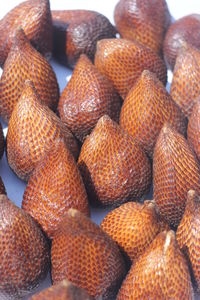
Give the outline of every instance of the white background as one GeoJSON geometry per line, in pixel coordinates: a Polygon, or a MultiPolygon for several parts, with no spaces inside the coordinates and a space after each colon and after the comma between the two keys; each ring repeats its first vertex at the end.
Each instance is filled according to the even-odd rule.
{"type": "MultiPolygon", "coordinates": [[[[95,10],[103,14],[109,18],[113,24],[113,14],[114,8],[118,0],[97,1],[91,0],[76,0],[72,1],[66,0],[50,0],[51,5],[51,9],[86,9],[95,10]]],[[[0,163],[0,175],[3,179],[7,192],[9,198],[13,201],[19,206],[21,205],[22,198],[25,187],[25,183],[18,179],[12,172],[8,167],[6,158],[4,153],[4,157],[0,163]]],[[[194,13],[200,13],[200,0],[168,0],[167,2],[172,16],[176,19],[181,17],[187,14],[194,13]]],[[[63,67],[52,60],[51,63],[56,73],[60,87],[60,91],[62,91],[70,77],[71,71],[63,67]]],[[[17,0],[12,0],[6,1],[0,0],[0,19],[11,9],[23,1],[17,0]]],[[[92,210],[92,217],[95,222],[99,223],[102,218],[107,212],[102,210],[92,210]]],[[[49,275],[45,282],[40,286],[38,290],[42,289],[50,285],[50,280],[49,275]]],[[[6,124],[3,124],[4,129],[4,133],[6,136],[7,128],[6,124]]],[[[171,78],[170,73],[168,78],[171,78]]]]}

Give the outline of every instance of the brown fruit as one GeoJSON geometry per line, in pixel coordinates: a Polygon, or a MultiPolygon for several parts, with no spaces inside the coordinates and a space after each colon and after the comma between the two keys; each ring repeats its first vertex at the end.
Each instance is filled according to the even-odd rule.
{"type": "Polygon", "coordinates": [[[6,191],[4,184],[0,175],[0,195],[3,194],[7,195],[5,194],[7,194],[6,191]]]}
{"type": "Polygon", "coordinates": [[[52,261],[52,279],[54,284],[55,284],[66,278],[79,287],[83,288],[87,291],[89,295],[93,296],[97,299],[106,299],[110,300],[115,298],[118,288],[125,274],[125,265],[121,254],[116,244],[100,227],[95,224],[88,218],[76,210],[70,209],[55,233],[52,243],[51,255],[52,261]]]}
{"type": "Polygon", "coordinates": [[[118,124],[113,121],[107,116],[103,116],[98,122],[91,135],[87,137],[81,149],[80,155],[78,160],[78,164],[87,190],[89,199],[92,205],[113,205],[115,206],[121,203],[137,199],[149,191],[151,180],[151,170],[150,161],[140,148],[131,137],[120,128],[118,124]]]}
{"type": "Polygon", "coordinates": [[[171,17],[165,0],[128,0],[120,0],[116,6],[114,13],[114,17],[117,29],[122,37],[131,40],[136,40],[150,48],[157,53],[160,54],[162,49],[162,45],[164,38],[165,33],[171,22],[171,17]]]}
{"type": "Polygon", "coordinates": [[[45,232],[50,239],[57,226],[67,211],[70,207],[75,208],[89,216],[89,209],[86,191],[80,174],[74,158],[70,152],[66,147],[64,141],[56,141],[51,149],[37,165],[30,177],[24,193],[22,204],[22,208],[30,214],[36,222],[40,224],[44,232],[45,232]]]}
{"type": "Polygon", "coordinates": [[[4,151],[4,143],[5,145],[4,140],[4,135],[1,123],[0,124],[0,160],[2,158],[4,151]]]}
{"type": "Polygon", "coordinates": [[[185,259],[177,244],[175,237],[175,233],[172,231],[164,231],[159,234],[145,251],[132,266],[127,276],[122,284],[121,288],[117,297],[117,300],[156,299],[169,299],[178,300],[182,299],[193,300],[193,290],[188,267],[185,259]]]}
{"type": "Polygon", "coordinates": [[[4,17],[0,22],[0,66],[2,67],[6,59],[12,44],[16,29],[20,27],[23,29],[26,35],[34,47],[45,56],[48,57],[51,55],[52,47],[52,38],[53,36],[51,15],[49,1],[47,0],[33,0],[35,1],[29,0],[24,2],[23,2],[17,6],[8,13],[4,17]]]}
{"type": "Polygon", "coordinates": [[[144,204],[139,203],[131,202],[126,203],[115,209],[106,215],[101,224],[101,228],[117,243],[121,250],[126,253],[131,260],[134,261],[141,255],[153,240],[159,232],[169,228],[169,226],[163,222],[157,213],[156,210],[154,201],[145,201],[144,204]]]}
{"type": "Polygon", "coordinates": [[[57,104],[59,97],[59,89],[55,73],[50,65],[44,57],[32,47],[29,41],[25,35],[22,29],[15,30],[15,35],[13,39],[13,43],[4,66],[4,70],[2,76],[0,80],[0,114],[3,119],[8,122],[11,116],[12,112],[22,93],[26,80],[30,80],[33,82],[42,102],[47,105],[51,108],[55,110],[57,106],[57,104]]]}
{"type": "Polygon", "coordinates": [[[182,219],[179,225],[176,235],[177,241],[181,250],[183,250],[187,257],[193,272],[193,275],[198,288],[200,290],[200,263],[199,259],[200,255],[200,230],[199,226],[200,220],[200,198],[194,190],[189,190],[187,197],[187,201],[185,211],[182,219]]]}
{"type": "Polygon", "coordinates": [[[166,90],[162,83],[157,78],[154,74],[149,71],[145,70],[131,89],[126,98],[123,104],[120,116],[120,126],[132,136],[145,151],[152,157],[155,144],[160,131],[164,123],[168,122],[181,133],[184,134],[186,130],[186,120],[183,114],[166,90]]]}
{"type": "Polygon", "coordinates": [[[153,173],[154,195],[155,202],[159,209],[161,215],[173,226],[178,226],[184,212],[187,198],[187,193],[190,189],[194,189],[200,192],[200,169],[199,164],[196,158],[184,137],[181,135],[168,125],[164,125],[158,137],[154,152],[153,163],[153,173]]]}
{"type": "Polygon", "coordinates": [[[200,93],[200,50],[199,50],[188,45],[185,46],[180,53],[177,58],[174,70],[173,76],[170,93],[174,101],[176,102],[187,117],[190,117],[194,103],[196,98],[200,93]]]}
{"type": "Polygon", "coordinates": [[[135,41],[130,41],[123,39],[105,39],[97,42],[97,50],[95,56],[95,64],[101,73],[108,77],[111,81],[118,92],[123,99],[127,96],[128,92],[141,74],[143,70],[148,70],[152,72],[156,73],[157,77],[162,81],[165,86],[167,78],[166,66],[163,61],[153,51],[139,43],[135,41]]]}
{"type": "Polygon", "coordinates": [[[200,98],[197,99],[196,102],[193,108],[189,121],[188,125],[187,136],[189,144],[193,147],[195,154],[196,152],[197,157],[199,160],[200,162],[200,98]]]}
{"type": "Polygon", "coordinates": [[[175,21],[169,28],[166,34],[163,47],[165,60],[167,63],[169,68],[173,70],[176,60],[178,54],[180,50],[185,43],[187,43],[199,49],[200,51],[200,14],[192,14],[183,17],[175,21]]]}
{"type": "Polygon", "coordinates": [[[0,199],[0,253],[2,253],[0,260],[0,299],[20,299],[33,290],[46,276],[49,266],[49,249],[47,241],[40,229],[29,215],[21,209],[16,206],[5,196],[1,194],[0,199]]]}
{"type": "Polygon", "coordinates": [[[111,82],[101,74],[98,70],[85,55],[82,54],[76,65],[70,80],[67,84],[60,98],[58,108],[59,113],[62,120],[73,133],[80,141],[84,140],[86,136],[90,133],[95,126],[99,118],[105,114],[109,115],[114,120],[118,122],[119,121],[120,105],[120,99],[115,91],[111,82]]]}
{"type": "Polygon", "coordinates": [[[85,54],[92,60],[94,59],[94,55],[96,50],[96,45],[97,41],[106,38],[114,38],[116,34],[116,30],[115,29],[107,18],[98,12],[85,10],[66,10],[62,11],[52,11],[52,15],[54,32],[54,53],[55,57],[65,64],[72,68],[73,68],[79,58],[81,54],[85,54]]]}
{"type": "Polygon", "coordinates": [[[8,162],[12,170],[23,180],[28,180],[36,165],[43,157],[48,150],[52,147],[52,143],[57,139],[61,139],[63,138],[66,144],[75,156],[77,157],[78,153],[78,146],[75,139],[72,134],[56,115],[47,107],[41,103],[41,102],[31,81],[26,81],[25,86],[19,101],[16,105],[9,122],[7,137],[7,156],[8,162]]]}
{"type": "Polygon", "coordinates": [[[94,298],[88,295],[86,291],[82,289],[77,287],[67,280],[63,280],[63,281],[51,287],[46,289],[35,295],[30,298],[29,300],[94,300],[94,298]]]}

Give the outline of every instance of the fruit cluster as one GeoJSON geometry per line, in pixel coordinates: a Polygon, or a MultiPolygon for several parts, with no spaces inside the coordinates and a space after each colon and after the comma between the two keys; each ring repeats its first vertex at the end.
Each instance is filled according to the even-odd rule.
{"type": "MultiPolygon", "coordinates": [[[[171,17],[165,0],[120,0],[114,10],[115,28],[106,17],[96,12],[83,10],[51,11],[48,0],[29,0],[17,6],[0,21],[0,65],[3,69],[0,85],[0,117],[9,124],[6,139],[6,154],[9,166],[18,177],[27,182],[21,209],[8,199],[4,185],[0,177],[0,293],[0,299],[22,299],[35,289],[51,270],[53,286],[29,299],[85,300],[182,299],[193,299],[195,291],[200,289],[200,68],[200,15],[189,15],[171,24],[171,17]],[[54,71],[48,61],[52,54],[61,62],[73,69],[72,76],[61,94],[54,71]],[[90,206],[111,208],[99,227],[90,220],[90,206]],[[167,80],[167,66],[173,70],[173,78],[169,94],[165,87],[167,80]],[[152,186],[153,200],[143,200],[152,186]]],[[[4,151],[4,135],[0,127],[0,158],[4,151]]]]}

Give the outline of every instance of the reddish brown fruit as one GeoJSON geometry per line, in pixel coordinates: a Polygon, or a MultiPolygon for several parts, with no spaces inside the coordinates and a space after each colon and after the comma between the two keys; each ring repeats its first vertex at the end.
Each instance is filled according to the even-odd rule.
{"type": "Polygon", "coordinates": [[[165,33],[167,29],[170,24],[171,17],[165,0],[128,0],[120,0],[116,6],[114,13],[114,17],[117,29],[122,37],[131,40],[136,40],[148,47],[159,54],[161,51],[165,33]]]}
{"type": "Polygon", "coordinates": [[[125,274],[125,265],[121,254],[115,242],[95,224],[88,218],[76,210],[70,209],[55,233],[52,243],[51,258],[52,256],[52,274],[53,284],[57,283],[66,278],[79,287],[84,288],[89,294],[97,299],[101,298],[110,300],[115,298],[118,288],[125,274]]]}
{"type": "Polygon", "coordinates": [[[3,119],[7,122],[9,120],[13,110],[21,95],[24,88],[25,82],[26,80],[30,80],[33,82],[42,102],[47,105],[51,108],[55,110],[57,106],[57,104],[59,97],[59,89],[55,73],[50,65],[42,55],[38,52],[31,46],[29,41],[25,35],[22,29],[18,29],[15,33],[12,46],[7,59],[4,66],[4,70],[2,76],[0,80],[0,114],[3,119]]]}
{"type": "Polygon", "coordinates": [[[178,54],[180,50],[185,43],[189,44],[199,49],[200,51],[200,14],[190,14],[192,15],[185,16],[174,22],[169,28],[165,37],[164,43],[163,48],[164,46],[164,54],[165,60],[170,68],[173,70],[176,60],[178,54]]]}
{"type": "Polygon", "coordinates": [[[145,70],[141,75],[128,94],[123,104],[120,116],[120,126],[131,135],[148,154],[148,155],[152,157],[155,144],[160,131],[166,121],[168,122],[181,133],[184,134],[186,130],[186,120],[182,112],[172,99],[161,82],[156,78],[155,74],[145,70]]]}
{"type": "Polygon", "coordinates": [[[7,194],[6,191],[4,184],[0,175],[0,195],[3,194],[7,194]]]}
{"type": "Polygon", "coordinates": [[[63,11],[52,11],[53,24],[54,32],[54,53],[55,57],[65,64],[72,68],[74,67],[81,54],[85,54],[92,60],[94,59],[94,55],[96,51],[96,45],[97,41],[106,38],[114,38],[116,34],[116,30],[115,29],[107,18],[98,12],[85,10],[65,10],[63,11]]]}
{"type": "Polygon", "coordinates": [[[29,215],[21,209],[16,206],[5,196],[1,194],[0,199],[0,253],[2,253],[0,260],[0,299],[20,299],[34,289],[46,276],[49,266],[49,249],[48,244],[42,232],[29,215]]]}
{"type": "Polygon", "coordinates": [[[200,255],[200,230],[199,226],[200,220],[200,198],[194,190],[189,190],[187,197],[187,201],[184,215],[179,225],[176,235],[177,241],[179,245],[181,250],[183,250],[187,257],[193,272],[193,275],[198,288],[200,290],[200,263],[199,259],[200,255]]]}
{"type": "Polygon", "coordinates": [[[29,0],[24,2],[23,2],[10,11],[0,22],[0,67],[4,64],[8,54],[15,34],[15,30],[19,27],[23,29],[26,35],[34,47],[44,55],[48,58],[51,54],[52,48],[52,24],[49,0],[33,0],[35,1],[29,0]]]}
{"type": "Polygon", "coordinates": [[[197,157],[199,160],[200,162],[200,98],[197,99],[196,102],[193,108],[189,121],[188,125],[187,136],[189,144],[193,147],[195,154],[196,152],[197,157]]]}
{"type": "Polygon", "coordinates": [[[78,139],[83,142],[86,136],[92,131],[100,117],[106,114],[110,116],[114,120],[118,122],[119,121],[120,105],[120,99],[113,87],[112,83],[105,78],[97,69],[85,55],[81,55],[81,56],[77,63],[70,80],[67,84],[60,98],[58,108],[59,113],[62,120],[78,139]]]}
{"type": "Polygon", "coordinates": [[[61,220],[70,207],[75,208],[89,216],[89,209],[86,191],[80,174],[74,158],[63,141],[56,141],[49,152],[37,165],[29,179],[28,184],[24,193],[22,204],[22,208],[32,216],[36,222],[40,224],[44,232],[51,238],[54,231],[61,220]]]}
{"type": "Polygon", "coordinates": [[[101,73],[108,77],[111,81],[118,92],[123,99],[124,99],[131,88],[141,74],[143,70],[148,70],[152,72],[156,73],[157,77],[162,81],[165,86],[167,78],[166,66],[163,61],[151,50],[140,44],[136,42],[130,41],[123,39],[105,39],[97,42],[97,50],[95,56],[95,64],[101,73]]]}
{"type": "Polygon", "coordinates": [[[0,160],[2,158],[4,151],[4,135],[1,123],[0,124],[0,160]]]}
{"type": "Polygon", "coordinates": [[[145,201],[144,204],[132,202],[126,203],[115,209],[106,215],[101,224],[101,228],[109,235],[128,256],[134,262],[145,250],[153,240],[159,232],[169,229],[168,225],[162,221],[158,214],[157,214],[154,201],[145,201]]]}
{"type": "Polygon", "coordinates": [[[35,295],[30,298],[29,300],[94,300],[94,298],[88,295],[86,291],[82,289],[77,287],[67,280],[63,280],[63,281],[51,287],[46,289],[35,295]]]}
{"type": "Polygon", "coordinates": [[[153,167],[154,198],[161,214],[171,225],[178,226],[184,212],[186,203],[187,193],[190,189],[194,189],[200,192],[200,169],[198,161],[183,136],[178,133],[168,125],[164,125],[160,133],[154,150],[153,167]]]}
{"type": "Polygon", "coordinates": [[[78,147],[75,139],[72,134],[56,115],[47,107],[42,104],[31,81],[26,81],[25,86],[19,101],[16,105],[9,122],[7,137],[7,156],[8,162],[12,170],[23,180],[28,180],[37,163],[42,159],[46,152],[52,147],[52,143],[57,139],[63,139],[68,147],[77,158],[78,152],[78,147]]]}
{"type": "Polygon", "coordinates": [[[196,98],[200,93],[200,51],[186,44],[180,53],[177,58],[174,70],[170,93],[174,101],[176,102],[187,117],[190,117],[194,103],[196,98]]]}
{"type": "Polygon", "coordinates": [[[124,281],[117,297],[117,300],[163,299],[167,299],[180,300],[178,299],[191,300],[193,299],[193,290],[190,275],[186,261],[176,242],[174,231],[164,231],[159,234],[145,251],[132,266],[127,276],[124,281]]]}
{"type": "Polygon", "coordinates": [[[91,135],[86,138],[81,150],[78,162],[87,191],[92,205],[116,205],[127,201],[131,201],[139,198],[143,195],[148,192],[151,182],[151,168],[150,163],[147,157],[133,139],[127,134],[113,121],[107,116],[103,116],[98,122],[91,135]]]}

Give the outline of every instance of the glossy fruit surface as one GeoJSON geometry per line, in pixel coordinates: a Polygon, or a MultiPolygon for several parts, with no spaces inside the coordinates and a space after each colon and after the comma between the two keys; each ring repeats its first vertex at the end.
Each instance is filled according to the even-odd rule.
{"type": "Polygon", "coordinates": [[[189,146],[185,138],[168,125],[164,125],[158,137],[154,152],[153,163],[153,174],[154,198],[156,203],[162,216],[173,226],[178,226],[183,215],[186,205],[187,193],[190,189],[194,189],[200,192],[200,166],[192,150],[189,146]]]}
{"type": "Polygon", "coordinates": [[[52,243],[51,255],[52,261],[52,274],[53,284],[55,284],[66,278],[79,287],[84,288],[90,295],[95,297],[95,299],[106,299],[110,300],[115,298],[118,288],[125,274],[125,265],[121,254],[115,242],[95,224],[88,218],[76,210],[70,209],[55,233],[52,243]]]}
{"type": "Polygon", "coordinates": [[[113,121],[107,116],[103,116],[98,122],[91,134],[86,139],[81,149],[80,155],[78,160],[78,164],[87,190],[89,199],[92,205],[98,205],[102,206],[111,205],[115,206],[121,203],[138,199],[148,192],[151,182],[151,169],[150,162],[146,155],[129,135],[122,130],[117,123],[113,121]]]}
{"type": "Polygon", "coordinates": [[[124,99],[133,85],[141,74],[143,70],[148,70],[155,73],[157,76],[163,83],[165,86],[167,78],[166,67],[164,63],[159,56],[155,54],[152,50],[135,41],[131,41],[123,39],[105,39],[97,42],[97,50],[95,56],[95,64],[99,71],[110,79],[120,96],[124,99]]]}
{"type": "Polygon", "coordinates": [[[20,99],[16,105],[9,122],[7,137],[7,156],[8,162],[12,170],[23,180],[27,180],[38,162],[42,159],[46,152],[50,150],[53,142],[57,139],[64,139],[66,144],[76,157],[78,153],[78,146],[74,137],[72,134],[56,115],[47,107],[42,104],[31,81],[26,81],[25,87],[20,99]]]}
{"type": "Polygon", "coordinates": [[[33,83],[40,97],[42,102],[54,110],[56,109],[59,97],[59,89],[57,81],[56,76],[51,66],[45,58],[36,50],[31,45],[29,41],[24,33],[24,32],[21,28],[16,30],[13,38],[13,42],[11,48],[4,66],[3,74],[0,80],[0,115],[7,123],[11,116],[12,112],[22,93],[25,85],[25,80],[31,80],[33,83]]]}
{"type": "Polygon", "coordinates": [[[193,148],[195,153],[196,153],[197,157],[199,160],[200,162],[200,99],[199,97],[194,105],[189,121],[188,126],[187,134],[187,138],[189,143],[193,148]]]}
{"type": "Polygon", "coordinates": [[[96,124],[99,118],[106,114],[110,116],[114,120],[118,123],[121,105],[120,104],[120,99],[111,82],[107,78],[103,76],[87,57],[88,56],[82,54],[76,65],[70,80],[67,84],[60,98],[58,108],[59,114],[62,120],[73,133],[82,142],[88,134],[89,135],[96,124]]]}
{"type": "Polygon", "coordinates": [[[49,249],[47,241],[40,229],[29,215],[21,209],[14,205],[5,195],[0,195],[0,252],[5,254],[0,257],[0,299],[20,299],[34,289],[46,277],[49,267],[49,249]]]}
{"type": "Polygon", "coordinates": [[[53,36],[52,25],[50,7],[48,0],[33,0],[35,1],[29,0],[19,4],[7,14],[0,21],[0,65],[1,67],[4,63],[10,50],[11,45],[15,34],[15,30],[21,27],[34,47],[45,56],[48,57],[51,55],[52,47],[52,38],[53,36]]]}
{"type": "Polygon", "coordinates": [[[37,165],[29,179],[28,184],[25,190],[22,203],[22,208],[29,213],[42,228],[49,238],[51,237],[57,226],[67,211],[70,207],[75,208],[89,216],[89,209],[86,191],[80,174],[73,156],[66,147],[64,141],[55,141],[51,149],[41,161],[37,165]]]}
{"type": "Polygon", "coordinates": [[[157,235],[157,236],[146,250],[132,266],[124,281],[117,297],[117,300],[154,299],[172,299],[177,300],[182,299],[193,300],[193,290],[188,267],[185,258],[179,248],[176,241],[174,231],[164,231],[157,235]]]}
{"type": "Polygon", "coordinates": [[[85,10],[55,10],[57,11],[52,11],[52,15],[54,32],[54,56],[62,62],[72,68],[74,67],[81,54],[86,54],[92,61],[96,50],[96,45],[97,41],[106,38],[114,38],[116,34],[116,30],[115,29],[107,18],[98,12],[85,10]]]}

